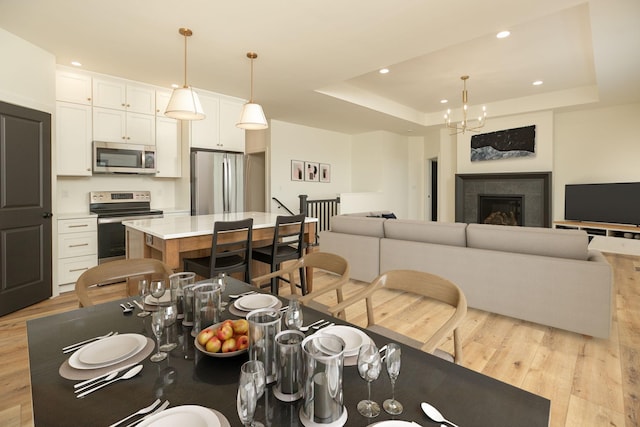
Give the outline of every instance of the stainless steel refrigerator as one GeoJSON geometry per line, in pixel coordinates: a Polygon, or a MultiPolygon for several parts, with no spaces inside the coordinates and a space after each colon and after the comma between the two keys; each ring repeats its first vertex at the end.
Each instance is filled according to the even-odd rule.
{"type": "Polygon", "coordinates": [[[239,212],[244,211],[244,154],[205,151],[191,151],[191,215],[202,215],[220,213],[239,212]]]}

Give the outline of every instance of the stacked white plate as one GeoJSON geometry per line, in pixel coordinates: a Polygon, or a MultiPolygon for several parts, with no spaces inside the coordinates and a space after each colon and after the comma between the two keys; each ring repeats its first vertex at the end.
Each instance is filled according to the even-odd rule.
{"type": "Polygon", "coordinates": [[[170,292],[166,291],[161,297],[157,299],[151,295],[146,296],[144,301],[146,305],[155,306],[160,304],[164,304],[170,302],[171,298],[170,292]]]}
{"type": "Polygon", "coordinates": [[[165,410],[146,419],[137,426],[142,427],[150,426],[155,427],[173,427],[178,426],[201,427],[222,427],[221,421],[214,411],[204,407],[195,405],[184,405],[165,410]]]}
{"type": "Polygon", "coordinates": [[[72,355],[69,359],[69,364],[72,368],[84,370],[104,368],[124,361],[134,356],[144,349],[147,344],[147,340],[145,336],[138,334],[119,334],[98,340],[83,347],[72,355]]]}
{"type": "Polygon", "coordinates": [[[360,348],[362,344],[370,342],[370,338],[361,330],[353,327],[341,325],[335,325],[321,329],[319,333],[335,335],[339,337],[345,342],[344,357],[348,357],[357,356],[360,348]]]}
{"type": "Polygon", "coordinates": [[[239,310],[245,312],[249,312],[257,309],[270,308],[274,307],[278,304],[279,300],[275,296],[268,294],[251,294],[238,298],[234,303],[234,307],[239,310]]]}

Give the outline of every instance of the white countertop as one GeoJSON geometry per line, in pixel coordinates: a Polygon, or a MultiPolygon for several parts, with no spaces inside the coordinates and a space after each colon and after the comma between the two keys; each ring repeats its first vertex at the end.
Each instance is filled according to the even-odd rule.
{"type": "MultiPolygon", "coordinates": [[[[254,219],[253,229],[274,227],[278,214],[274,213],[256,212],[239,212],[237,213],[228,213],[207,215],[170,217],[150,219],[123,221],[122,224],[128,227],[165,240],[172,239],[205,235],[211,235],[213,231],[214,222],[219,221],[235,221],[250,218],[254,219]]],[[[306,223],[318,222],[317,218],[306,217],[306,223]]]]}

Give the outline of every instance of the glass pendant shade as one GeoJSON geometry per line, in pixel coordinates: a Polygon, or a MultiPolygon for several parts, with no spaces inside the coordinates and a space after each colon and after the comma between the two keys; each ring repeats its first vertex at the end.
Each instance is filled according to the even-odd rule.
{"type": "Polygon", "coordinates": [[[260,130],[268,128],[268,124],[264,113],[261,105],[251,102],[247,102],[243,107],[239,122],[235,126],[242,129],[253,130],[260,130]]]}
{"type": "Polygon", "coordinates": [[[179,88],[174,89],[166,109],[165,114],[168,117],[183,120],[203,120],[206,116],[203,111],[202,107],[196,92],[190,87],[179,88]]]}

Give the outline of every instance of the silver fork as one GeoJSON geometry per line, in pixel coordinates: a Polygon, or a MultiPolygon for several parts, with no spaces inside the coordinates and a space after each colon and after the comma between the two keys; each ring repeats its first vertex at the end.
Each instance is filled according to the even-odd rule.
{"type": "Polygon", "coordinates": [[[326,322],[315,326],[313,326],[314,331],[315,330],[319,330],[326,327],[330,326],[334,326],[335,324],[335,323],[327,321],[326,322]]]}
{"type": "Polygon", "coordinates": [[[138,411],[115,423],[110,425],[109,427],[114,427],[125,422],[134,417],[138,415],[143,415],[147,414],[155,409],[158,404],[160,404],[161,400],[160,399],[156,399],[152,404],[146,407],[141,409],[138,411]]]}
{"type": "Polygon", "coordinates": [[[169,405],[170,404],[168,400],[167,400],[158,408],[149,414],[145,416],[138,420],[134,421],[134,422],[127,425],[126,427],[132,427],[140,423],[144,420],[166,409],[169,405]]]}

